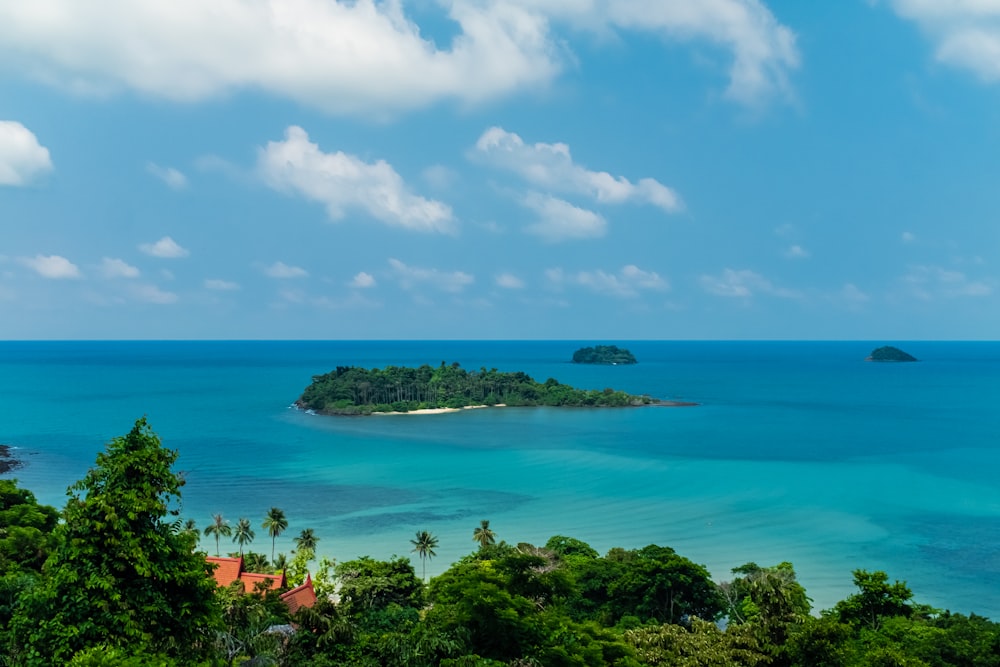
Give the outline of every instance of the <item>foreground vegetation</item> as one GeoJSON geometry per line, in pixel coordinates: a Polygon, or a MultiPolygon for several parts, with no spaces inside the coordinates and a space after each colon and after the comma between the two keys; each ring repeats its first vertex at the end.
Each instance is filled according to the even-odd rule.
{"type": "MultiPolygon", "coordinates": [[[[0,480],[0,665],[159,666],[240,664],[367,667],[696,666],[1000,666],[1000,625],[980,616],[946,613],[915,602],[910,588],[880,572],[855,571],[856,592],[816,617],[790,563],[762,567],[751,562],[732,571],[732,580],[716,585],[707,570],[665,546],[652,545],[639,549],[615,548],[602,556],[581,540],[557,535],[541,546],[505,543],[485,519],[470,532],[477,549],[425,584],[406,557],[379,560],[363,557],[335,564],[323,560],[311,570],[320,602],[291,616],[275,592],[249,595],[215,587],[203,552],[197,550],[198,529],[176,515],[182,481],[170,468],[176,459],[141,419],[130,433],[112,441],[85,478],[71,488],[71,497],[61,515],[10,480],[0,480]]],[[[301,581],[318,537],[304,529],[296,541],[298,551],[287,567],[292,585],[301,581]]],[[[433,557],[438,540],[425,530],[408,542],[421,560],[433,557]]],[[[289,526],[283,512],[272,507],[263,524],[272,540],[289,526]]],[[[242,548],[254,538],[248,523],[227,535],[242,548]]],[[[272,566],[264,555],[247,552],[245,558],[260,567],[272,566]]],[[[216,543],[218,519],[204,533],[216,543]]]]}
{"type": "Polygon", "coordinates": [[[608,388],[601,390],[579,390],[551,378],[540,384],[523,372],[500,372],[496,369],[467,371],[456,362],[448,366],[443,361],[439,367],[423,365],[418,368],[390,366],[380,370],[341,366],[329,373],[315,376],[295,404],[301,408],[323,414],[356,415],[377,412],[406,412],[423,409],[456,408],[481,405],[603,407],[620,407],[650,404],[656,401],[648,396],[636,396],[608,388]]]}

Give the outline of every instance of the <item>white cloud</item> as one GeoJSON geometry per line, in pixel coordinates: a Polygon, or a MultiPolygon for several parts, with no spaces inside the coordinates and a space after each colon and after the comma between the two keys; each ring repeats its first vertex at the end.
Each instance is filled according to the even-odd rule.
{"type": "Polygon", "coordinates": [[[473,104],[551,82],[571,57],[564,36],[553,31],[560,23],[594,32],[651,32],[668,41],[707,42],[732,53],[727,97],[749,105],[788,91],[788,72],[799,65],[794,35],[758,0],[617,0],[610,2],[543,0],[459,0],[420,4],[426,12],[442,6],[457,32],[451,43],[440,48],[404,13],[402,0],[171,0],[103,0],[100,13],[78,0],[35,0],[0,3],[0,61],[33,77],[77,92],[104,94],[122,89],[179,101],[197,101],[241,90],[263,91],[333,113],[388,115],[451,99],[473,104]]]}
{"type": "Polygon", "coordinates": [[[540,236],[546,240],[555,242],[573,239],[597,238],[605,235],[607,224],[602,216],[592,211],[577,207],[561,199],[536,193],[530,193],[520,202],[538,215],[538,220],[527,227],[527,232],[540,236]]]}
{"type": "Polygon", "coordinates": [[[776,286],[770,281],[754,271],[726,269],[719,276],[705,275],[700,276],[700,283],[707,292],[718,296],[736,298],[750,298],[757,294],[763,294],[785,298],[797,298],[800,294],[793,290],[776,286]]]}
{"type": "Polygon", "coordinates": [[[343,152],[323,153],[302,128],[291,125],[286,131],[284,141],[270,142],[259,152],[257,169],[263,181],[274,189],[293,193],[324,204],[331,219],[338,220],[344,217],[348,208],[360,209],[388,224],[418,231],[448,232],[453,228],[452,210],[443,203],[411,194],[399,174],[383,159],[371,164],[343,152]]]}
{"type": "Polygon", "coordinates": [[[477,2],[458,0],[449,3],[448,17],[458,24],[459,34],[447,50],[420,36],[420,29],[404,15],[401,1],[347,0],[170,0],[103,0],[100,12],[76,0],[0,3],[0,61],[23,64],[28,73],[71,89],[104,93],[122,88],[179,101],[197,101],[242,89],[261,90],[333,113],[385,114],[423,107],[445,98],[474,103],[551,81],[561,67],[543,15],[511,2],[477,2]]]}
{"type": "Polygon", "coordinates": [[[300,267],[288,265],[280,261],[278,261],[273,264],[264,268],[265,275],[272,278],[281,279],[286,279],[303,278],[309,275],[307,271],[300,267]]]}
{"type": "Polygon", "coordinates": [[[146,166],[148,172],[160,180],[170,188],[176,190],[184,189],[187,185],[187,179],[185,175],[177,169],[170,167],[163,167],[149,161],[146,166]]]}
{"type": "Polygon", "coordinates": [[[614,176],[607,172],[590,171],[574,163],[568,145],[560,143],[551,144],[541,143],[527,145],[518,134],[508,132],[499,127],[491,127],[482,134],[476,144],[476,156],[494,166],[515,172],[534,186],[560,192],[585,195],[601,203],[617,204],[632,201],[654,205],[668,212],[681,208],[680,198],[671,189],[651,178],[644,178],[634,184],[622,176],[614,176]]]}
{"type": "Polygon", "coordinates": [[[595,292],[626,298],[636,298],[641,291],[664,291],[669,289],[669,283],[655,272],[642,270],[635,265],[626,265],[616,273],[609,273],[602,270],[582,271],[575,273],[567,273],[559,268],[546,270],[545,275],[553,287],[560,288],[567,285],[581,286],[595,292]]]}
{"type": "Polygon", "coordinates": [[[439,190],[446,190],[451,188],[458,180],[459,176],[457,172],[447,166],[441,165],[433,165],[423,170],[422,175],[425,181],[433,188],[439,190]]]}
{"type": "Polygon", "coordinates": [[[902,281],[909,286],[912,294],[918,298],[926,300],[937,298],[976,297],[990,296],[995,289],[989,282],[969,279],[964,273],[937,266],[923,265],[910,266],[908,273],[902,277],[902,281]]]}
{"type": "Polygon", "coordinates": [[[525,284],[523,280],[515,275],[510,273],[501,273],[495,277],[495,284],[499,287],[507,289],[521,289],[525,287],[525,284]]]}
{"type": "Polygon", "coordinates": [[[181,258],[189,256],[190,252],[176,243],[171,237],[166,236],[153,243],[143,243],[138,246],[139,250],[146,254],[160,258],[181,258]]]}
{"type": "Polygon", "coordinates": [[[935,56],[939,62],[971,71],[987,83],[1000,82],[1000,2],[993,0],[892,0],[891,4],[898,15],[918,24],[935,45],[935,56]]]}
{"type": "Polygon", "coordinates": [[[361,289],[376,287],[376,280],[371,274],[364,272],[358,272],[352,279],[350,283],[350,287],[361,289]]]}
{"type": "Polygon", "coordinates": [[[404,289],[413,289],[428,285],[443,291],[456,293],[461,291],[467,286],[474,282],[474,276],[461,271],[444,272],[434,268],[411,267],[396,259],[392,258],[388,261],[395,275],[404,289]]]}
{"type": "Polygon", "coordinates": [[[136,300],[148,303],[163,305],[175,303],[178,301],[178,295],[172,292],[165,291],[153,285],[147,284],[139,284],[132,287],[130,291],[132,295],[136,300]]]}
{"type": "Polygon", "coordinates": [[[22,186],[28,184],[42,175],[51,171],[53,167],[48,149],[41,145],[34,134],[19,122],[0,120],[0,186],[22,186]]]}
{"type": "Polygon", "coordinates": [[[43,255],[39,254],[32,258],[21,258],[21,263],[34,271],[44,278],[51,279],[77,279],[83,277],[77,266],[64,257],[57,255],[43,255]]]}
{"type": "Polygon", "coordinates": [[[908,243],[906,244],[912,243],[916,240],[916,236],[912,233],[908,231],[904,231],[901,235],[901,239],[903,243],[908,243]]]}
{"type": "Polygon", "coordinates": [[[101,265],[101,273],[104,277],[109,279],[120,278],[136,278],[141,274],[138,268],[127,263],[121,259],[115,258],[103,257],[101,265]]]}
{"type": "Polygon", "coordinates": [[[810,257],[809,251],[799,245],[795,244],[786,249],[785,253],[785,257],[792,259],[804,259],[810,257]]]}
{"type": "Polygon", "coordinates": [[[859,304],[867,302],[871,299],[868,295],[855,285],[851,283],[846,283],[839,292],[840,299],[850,304],[859,304]]]}
{"type": "Polygon", "coordinates": [[[238,283],[221,279],[206,279],[203,286],[207,289],[217,291],[232,291],[239,290],[240,286],[238,283]]]}

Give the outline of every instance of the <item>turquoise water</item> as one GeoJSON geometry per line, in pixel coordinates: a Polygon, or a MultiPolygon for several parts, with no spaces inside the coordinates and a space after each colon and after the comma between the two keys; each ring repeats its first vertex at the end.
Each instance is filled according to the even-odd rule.
{"type": "MultiPolygon", "coordinates": [[[[566,362],[581,342],[375,342],[0,342],[0,443],[13,444],[27,465],[13,474],[44,501],[62,507],[66,487],[84,474],[105,441],[128,430],[144,414],[167,445],[180,451],[179,468],[186,473],[182,513],[205,526],[213,513],[260,522],[268,506],[283,507],[291,522],[277,549],[290,551],[291,537],[309,526],[321,537],[320,552],[338,559],[408,555],[415,531],[430,530],[441,542],[427,573],[436,574],[473,548],[472,529],[484,518],[506,541],[543,543],[555,533],[579,537],[599,550],[661,543],[708,567],[718,581],[741,563],[792,561],[818,610],[850,594],[852,569],[881,569],[909,583],[922,603],[1000,618],[1000,343],[911,342],[899,346],[923,360],[916,364],[870,364],[862,360],[879,342],[622,342],[641,360],[637,366],[577,366],[566,362]],[[529,373],[586,388],[614,388],[701,403],[693,408],[591,409],[499,408],[440,415],[337,418],[311,416],[288,407],[314,375],[339,365],[436,364],[443,360],[529,373]]],[[[255,549],[270,552],[265,531],[259,529],[255,549]]]]}

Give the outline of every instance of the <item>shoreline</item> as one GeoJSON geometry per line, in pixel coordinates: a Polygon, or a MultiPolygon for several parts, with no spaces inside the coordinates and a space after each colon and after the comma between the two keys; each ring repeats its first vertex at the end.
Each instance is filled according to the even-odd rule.
{"type": "Polygon", "coordinates": [[[495,407],[499,408],[508,407],[504,404],[496,404],[494,405],[480,405],[466,406],[459,408],[428,408],[402,412],[398,411],[382,412],[372,412],[370,416],[387,415],[421,415],[440,414],[456,412],[460,412],[466,410],[478,409],[495,407]]]}
{"type": "Polygon", "coordinates": [[[6,474],[18,469],[22,466],[22,462],[18,459],[11,455],[11,450],[14,449],[13,446],[5,444],[0,444],[0,475],[6,474]]]}

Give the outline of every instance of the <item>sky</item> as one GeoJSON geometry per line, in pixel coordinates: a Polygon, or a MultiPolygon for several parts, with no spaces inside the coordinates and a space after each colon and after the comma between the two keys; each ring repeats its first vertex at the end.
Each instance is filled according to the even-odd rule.
{"type": "Polygon", "coordinates": [[[0,0],[0,339],[714,339],[997,340],[1000,325],[1000,0],[430,0],[0,0]]]}

